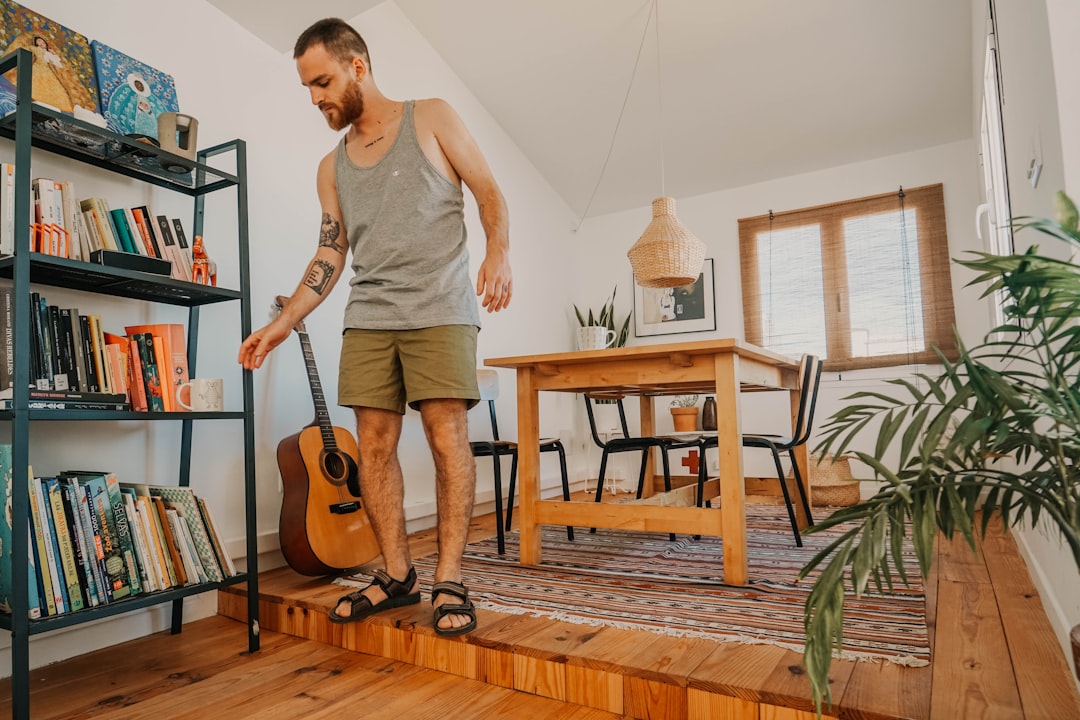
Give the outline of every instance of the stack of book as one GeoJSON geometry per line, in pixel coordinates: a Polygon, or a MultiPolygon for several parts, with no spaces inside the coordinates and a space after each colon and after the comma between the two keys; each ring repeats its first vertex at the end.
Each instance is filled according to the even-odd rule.
{"type": "MultiPolygon", "coordinates": [[[[77,199],[72,181],[57,181],[47,178],[35,178],[32,182],[33,205],[31,215],[31,251],[56,256],[90,262],[92,253],[102,250],[125,252],[163,260],[169,263],[171,277],[188,281],[192,280],[192,252],[180,219],[154,214],[147,205],[127,208],[111,208],[103,198],[93,197],[77,199]]],[[[14,184],[15,164],[0,162],[0,257],[14,254],[14,184]]]]}
{"type": "MultiPolygon", "coordinates": [[[[30,478],[31,517],[29,522],[30,618],[39,618],[101,606],[130,597],[198,583],[219,582],[238,573],[226,551],[207,503],[185,487],[121,483],[113,473],[69,470],[54,477],[30,478]]],[[[8,518],[0,522],[0,542],[6,553],[0,560],[0,611],[12,612],[11,534],[14,530],[8,518]]],[[[11,445],[0,445],[0,479],[5,493],[11,493],[11,445]]]]}
{"type": "MultiPolygon", "coordinates": [[[[47,299],[35,292],[31,294],[30,368],[31,372],[30,408],[157,411],[184,411],[176,399],[177,388],[188,380],[185,327],[181,324],[160,323],[126,326],[124,335],[106,332],[100,316],[80,314],[78,308],[63,308],[48,304],[47,299]]],[[[14,365],[12,331],[14,319],[11,286],[0,286],[0,409],[11,408],[14,365]]]]}

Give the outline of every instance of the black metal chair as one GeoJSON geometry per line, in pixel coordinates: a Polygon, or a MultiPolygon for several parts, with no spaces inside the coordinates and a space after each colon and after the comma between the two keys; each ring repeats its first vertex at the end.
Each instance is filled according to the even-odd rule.
{"type": "MultiPolygon", "coordinates": [[[[494,480],[498,553],[503,554],[505,550],[505,531],[510,530],[516,480],[518,444],[514,442],[501,440],[499,436],[495,403],[499,393],[499,385],[497,371],[488,369],[477,369],[477,377],[481,400],[488,403],[492,440],[470,441],[473,457],[492,457],[494,468],[494,480]],[[506,456],[512,457],[510,480],[505,522],[503,520],[501,458],[506,456]]],[[[540,452],[557,452],[559,457],[563,495],[564,500],[570,500],[570,495],[565,450],[560,440],[552,438],[540,439],[540,452]]],[[[567,525],[567,534],[569,541],[574,539],[573,528],[567,525]]]]}
{"type": "MultiPolygon", "coordinates": [[[[797,547],[802,547],[802,541],[794,508],[781,462],[780,451],[787,451],[792,469],[795,483],[803,509],[810,525],[814,523],[799,469],[795,461],[794,449],[806,443],[810,437],[823,364],[819,357],[810,354],[802,356],[799,373],[799,405],[798,416],[791,436],[762,434],[743,434],[742,446],[767,449],[771,451],[797,547]]],[[[699,467],[697,505],[702,507],[704,484],[708,475],[705,454],[708,448],[718,446],[717,436],[703,436],[699,439],[701,460],[699,467]]]]}
{"type": "MultiPolygon", "coordinates": [[[[668,451],[672,449],[695,448],[699,446],[699,439],[695,437],[687,440],[672,437],[650,436],[632,437],[630,435],[622,398],[616,400],[622,436],[601,440],[596,422],[591,398],[586,394],[584,398],[593,442],[602,449],[602,453],[595,498],[595,502],[601,501],[609,455],[625,452],[641,452],[641,460],[635,498],[640,499],[643,493],[649,451],[654,448],[660,449],[665,491],[671,491],[671,478],[668,451]]],[[[594,527],[590,532],[596,532],[594,527]]]]}

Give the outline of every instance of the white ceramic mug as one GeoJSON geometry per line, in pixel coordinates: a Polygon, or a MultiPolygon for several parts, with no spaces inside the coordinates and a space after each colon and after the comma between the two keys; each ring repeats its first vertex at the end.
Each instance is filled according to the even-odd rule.
{"type": "Polygon", "coordinates": [[[617,337],[615,332],[602,326],[586,326],[577,328],[577,338],[578,350],[582,351],[603,349],[612,346],[615,342],[617,337]]]}
{"type": "Polygon", "coordinates": [[[224,411],[223,392],[223,378],[194,378],[176,387],[176,400],[178,404],[187,410],[197,412],[220,412],[224,411]],[[188,396],[190,403],[185,403],[182,397],[184,388],[189,388],[188,396]]]}

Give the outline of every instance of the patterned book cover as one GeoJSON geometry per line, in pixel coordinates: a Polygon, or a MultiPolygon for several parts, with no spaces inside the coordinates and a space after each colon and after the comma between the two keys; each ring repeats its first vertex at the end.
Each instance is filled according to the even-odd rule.
{"type": "Polygon", "coordinates": [[[104,562],[105,583],[112,600],[118,600],[131,595],[131,583],[126,560],[118,536],[106,479],[104,475],[78,475],[80,483],[84,485],[89,500],[92,517],[96,522],[100,552],[104,562]]]}
{"type": "MultiPolygon", "coordinates": [[[[91,55],[91,49],[85,36],[10,0],[5,0],[0,6],[0,55],[6,55],[20,48],[28,49],[32,55],[32,98],[34,102],[47,105],[67,114],[73,114],[76,106],[95,113],[98,109],[98,92],[95,69],[91,55]]],[[[0,113],[15,108],[15,70],[4,75],[4,82],[0,84],[0,113]]]]}
{"type": "Polygon", "coordinates": [[[119,481],[115,474],[105,473],[105,482],[110,501],[117,538],[127,567],[132,596],[142,593],[140,569],[138,563],[131,522],[128,517],[119,481]]]}
{"type": "Polygon", "coordinates": [[[73,529],[69,526],[64,508],[60,483],[56,477],[43,478],[47,503],[52,515],[52,523],[59,552],[58,563],[63,579],[65,591],[65,602],[71,611],[84,610],[84,585],[80,585],[80,581],[76,565],[74,545],[71,535],[73,529]]]}
{"type": "Polygon", "coordinates": [[[215,553],[206,531],[194,493],[190,488],[182,487],[172,487],[150,486],[149,490],[151,494],[162,498],[168,507],[177,509],[179,513],[187,522],[195,549],[210,581],[219,582],[223,579],[220,567],[217,561],[215,553]]]}
{"type": "Polygon", "coordinates": [[[157,118],[162,113],[179,111],[174,81],[171,76],[108,46],[95,40],[91,44],[93,59],[97,72],[99,98],[102,114],[106,117],[110,130],[122,134],[142,135],[157,139],[158,133],[157,118]]]}

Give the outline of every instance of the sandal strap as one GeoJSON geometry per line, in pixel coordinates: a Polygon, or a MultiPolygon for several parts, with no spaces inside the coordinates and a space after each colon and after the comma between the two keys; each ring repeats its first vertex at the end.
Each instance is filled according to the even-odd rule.
{"type": "MultiPolygon", "coordinates": [[[[431,596],[432,602],[441,594],[448,594],[459,599],[465,603],[469,603],[469,598],[467,589],[464,584],[450,581],[445,581],[432,584],[431,596]]],[[[440,607],[447,607],[445,605],[440,607]]]]}
{"type": "Polygon", "coordinates": [[[417,579],[415,567],[410,567],[409,571],[404,579],[400,581],[393,578],[383,569],[375,570],[373,574],[374,579],[370,586],[377,584],[388,597],[395,597],[409,594],[417,579]]]}

